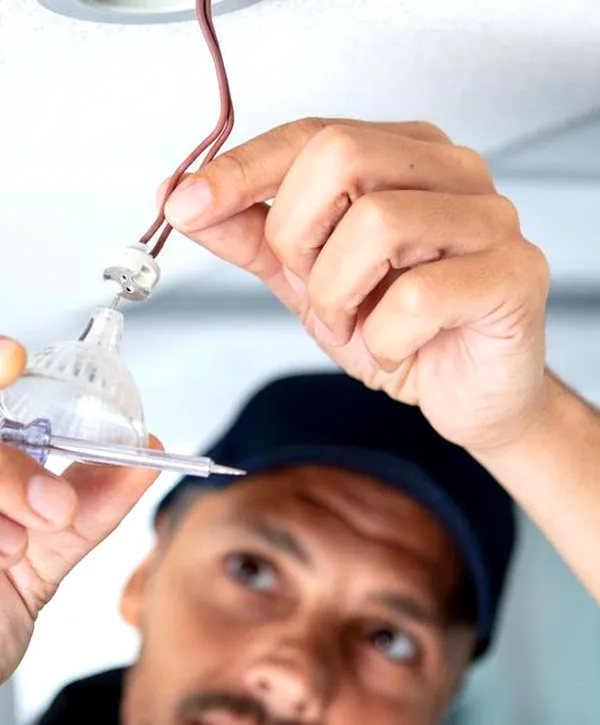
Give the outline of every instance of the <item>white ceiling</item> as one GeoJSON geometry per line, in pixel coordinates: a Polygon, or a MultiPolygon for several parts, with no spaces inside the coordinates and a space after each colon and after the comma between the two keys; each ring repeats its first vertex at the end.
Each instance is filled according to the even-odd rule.
{"type": "MultiPolygon", "coordinates": [[[[265,0],[252,8],[216,19],[238,108],[238,139],[285,119],[308,114],[336,114],[372,117],[424,117],[438,122],[459,139],[484,150],[580,114],[599,102],[600,6],[596,0],[572,0],[567,3],[551,3],[544,0],[380,0],[265,0]]],[[[97,25],[69,20],[42,10],[34,0],[2,0],[1,51],[2,82],[11,107],[3,122],[15,135],[3,150],[5,172],[16,168],[21,173],[54,165],[63,174],[76,170],[88,175],[91,167],[112,177],[118,170],[131,180],[150,172],[160,179],[214,120],[216,108],[201,97],[213,89],[213,75],[195,23],[139,27],[97,25]]]]}
{"type": "MultiPolygon", "coordinates": [[[[520,209],[526,234],[548,252],[556,280],[596,285],[599,279],[598,210],[600,206],[600,121],[589,114],[600,107],[600,1],[591,0],[264,0],[254,7],[217,20],[238,113],[233,144],[280,122],[308,115],[338,115],[378,119],[424,118],[438,123],[457,140],[491,155],[502,191],[515,200],[520,209]],[[496,152],[525,137],[509,154],[496,152]]],[[[0,332],[20,337],[33,346],[75,334],[84,322],[83,310],[108,298],[100,274],[121,247],[135,240],[152,221],[154,189],[213,125],[217,114],[213,71],[195,24],[140,27],[101,26],[71,21],[45,12],[34,0],[0,0],[0,332]]],[[[239,397],[267,375],[299,366],[323,365],[323,358],[296,326],[279,320],[211,322],[200,307],[197,320],[129,319],[124,353],[143,391],[148,421],[171,449],[191,450],[218,428],[239,403],[239,397]]],[[[78,568],[58,600],[44,613],[34,645],[22,669],[23,708],[29,715],[61,680],[124,653],[132,644],[111,612],[119,581],[147,541],[148,504],[139,508],[106,547],[78,568]]],[[[548,356],[558,371],[598,402],[598,319],[551,321],[548,356]]],[[[164,275],[163,291],[192,285],[239,291],[242,278],[175,236],[161,257],[164,275]]],[[[555,680],[565,685],[563,646],[555,647],[552,632],[571,636],[572,610],[560,600],[565,622],[539,636],[540,660],[553,661],[555,680]]],[[[496,711],[502,722],[566,722],[556,699],[577,689],[559,687],[539,695],[548,712],[542,717],[509,718],[501,707],[496,711]]],[[[574,633],[591,648],[590,626],[574,633]]],[[[554,574],[556,570],[544,562],[527,571],[554,574]]],[[[531,677],[522,677],[518,692],[532,689],[531,677]]],[[[536,609],[522,626],[532,627],[539,617],[536,609]]],[[[589,667],[589,679],[597,682],[597,669],[589,667]]],[[[572,680],[583,680],[569,663],[572,680]]]]}
{"type": "MultiPolygon", "coordinates": [[[[89,24],[53,15],[31,0],[0,0],[0,192],[0,224],[3,249],[2,300],[20,293],[19,307],[0,306],[0,322],[7,333],[49,323],[68,310],[89,306],[105,298],[100,273],[116,251],[144,232],[154,213],[153,190],[214,123],[216,112],[213,72],[198,29],[191,23],[139,27],[89,24]]],[[[524,136],[578,117],[600,105],[600,4],[595,0],[575,0],[559,3],[537,0],[263,0],[257,6],[217,19],[237,109],[235,143],[282,121],[310,114],[374,118],[425,118],[439,123],[459,141],[490,152],[524,136]]],[[[163,256],[165,286],[214,269],[214,263],[191,246],[178,241],[163,256]]],[[[513,184],[527,221],[554,255],[559,245],[545,240],[545,210],[560,214],[556,206],[521,180],[513,184]]],[[[578,220],[586,238],[568,259],[576,275],[589,274],[590,227],[587,216],[578,220]]],[[[586,178],[586,187],[576,192],[580,207],[596,208],[600,191],[586,178]]],[[[554,168],[568,162],[560,148],[550,145],[542,155],[554,154],[554,168]]],[[[564,216],[548,230],[569,226],[568,204],[564,216]]],[[[555,186],[553,193],[564,200],[570,193],[555,186]]],[[[558,253],[555,271],[560,274],[563,261],[558,253]]],[[[599,155],[583,153],[585,164],[599,155]]]]}

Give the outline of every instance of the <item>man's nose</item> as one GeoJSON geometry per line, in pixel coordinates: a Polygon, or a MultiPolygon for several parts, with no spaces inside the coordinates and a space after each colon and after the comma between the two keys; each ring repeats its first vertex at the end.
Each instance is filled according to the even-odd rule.
{"type": "Polygon", "coordinates": [[[322,673],[301,659],[274,659],[257,662],[246,671],[245,684],[251,694],[263,703],[274,719],[290,720],[302,723],[313,723],[319,721],[323,715],[325,695],[325,685],[322,673]]]}

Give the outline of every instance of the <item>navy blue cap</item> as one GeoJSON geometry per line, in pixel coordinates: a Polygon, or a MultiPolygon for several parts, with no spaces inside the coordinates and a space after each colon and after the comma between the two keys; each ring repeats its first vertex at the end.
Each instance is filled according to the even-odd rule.
{"type": "MultiPolygon", "coordinates": [[[[295,375],[275,380],[256,392],[245,404],[229,429],[205,454],[222,464],[241,468],[251,474],[293,465],[326,465],[364,474],[409,495],[436,516],[454,540],[474,585],[477,600],[478,640],[476,655],[483,654],[489,647],[515,540],[515,516],[511,499],[490,474],[461,448],[443,439],[431,426],[418,408],[395,402],[384,393],[371,390],[344,374],[332,372],[295,375]]],[[[244,479],[212,476],[207,479],[185,477],[160,503],[158,514],[170,505],[180,493],[190,487],[220,488],[244,479]]]]}

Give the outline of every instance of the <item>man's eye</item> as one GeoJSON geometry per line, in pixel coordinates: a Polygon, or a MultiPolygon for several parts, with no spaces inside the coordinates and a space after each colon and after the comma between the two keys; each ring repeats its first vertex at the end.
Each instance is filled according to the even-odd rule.
{"type": "Polygon", "coordinates": [[[390,627],[382,627],[373,631],[370,635],[370,640],[373,646],[380,652],[390,659],[396,662],[407,662],[413,660],[417,654],[417,646],[414,639],[404,631],[390,627]]]}
{"type": "Polygon", "coordinates": [[[260,591],[272,591],[276,586],[276,576],[274,568],[262,558],[256,555],[244,553],[230,555],[226,560],[226,569],[227,573],[232,580],[249,589],[260,591]]]}

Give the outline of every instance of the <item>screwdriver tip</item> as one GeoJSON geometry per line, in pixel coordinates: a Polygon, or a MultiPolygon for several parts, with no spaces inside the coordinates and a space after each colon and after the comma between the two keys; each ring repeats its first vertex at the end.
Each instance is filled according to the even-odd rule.
{"type": "Polygon", "coordinates": [[[211,474],[224,475],[241,476],[246,475],[246,471],[240,469],[224,466],[217,464],[213,463],[211,467],[211,474]]]}

